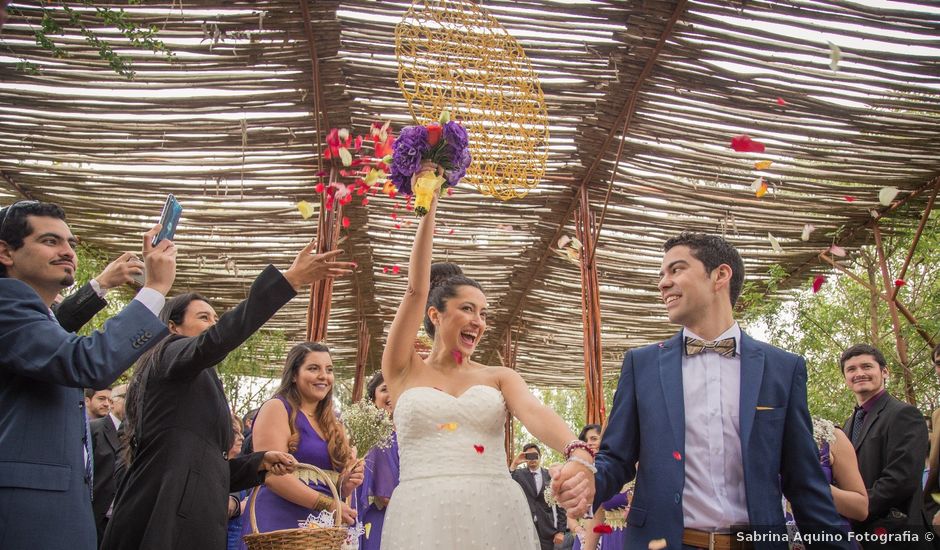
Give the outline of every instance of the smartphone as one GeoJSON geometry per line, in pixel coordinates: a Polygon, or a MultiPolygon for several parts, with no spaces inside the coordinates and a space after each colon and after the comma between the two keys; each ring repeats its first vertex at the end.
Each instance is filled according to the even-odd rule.
{"type": "Polygon", "coordinates": [[[181,216],[182,208],[180,204],[172,193],[168,195],[161,214],[160,221],[162,227],[159,233],[153,239],[151,244],[155,246],[161,241],[165,239],[172,239],[174,237],[177,226],[181,216]]]}
{"type": "Polygon", "coordinates": [[[539,458],[539,454],[535,452],[526,452],[524,456],[528,460],[536,460],[539,458]]]}

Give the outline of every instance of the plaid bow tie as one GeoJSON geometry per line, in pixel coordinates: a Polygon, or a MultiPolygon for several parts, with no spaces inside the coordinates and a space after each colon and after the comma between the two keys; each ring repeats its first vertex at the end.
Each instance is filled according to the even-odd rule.
{"type": "Polygon", "coordinates": [[[710,349],[724,357],[736,357],[736,339],[732,337],[714,341],[706,341],[689,337],[684,338],[685,355],[690,356],[698,354],[710,349]]]}

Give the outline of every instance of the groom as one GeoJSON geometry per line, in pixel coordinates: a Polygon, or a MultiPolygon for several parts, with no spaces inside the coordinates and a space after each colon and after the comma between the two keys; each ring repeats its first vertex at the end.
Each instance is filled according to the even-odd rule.
{"type": "MultiPolygon", "coordinates": [[[[835,530],[841,523],[820,466],[806,401],[806,367],[802,358],[744,335],[733,317],[733,307],[743,286],[744,266],[738,251],[722,238],[710,235],[685,233],[666,241],[658,286],[670,321],[683,327],[678,334],[665,341],[626,353],[610,416],[596,461],[595,509],[635,476],[636,488],[626,531],[626,548],[647,548],[653,541],[670,548],[728,548],[787,549],[781,492],[788,498],[801,531],[839,540],[814,544],[810,548],[849,548],[845,533],[835,530]],[[732,535],[732,527],[742,532],[732,535]]],[[[557,483],[560,503],[577,501],[577,479],[557,483]]]]}

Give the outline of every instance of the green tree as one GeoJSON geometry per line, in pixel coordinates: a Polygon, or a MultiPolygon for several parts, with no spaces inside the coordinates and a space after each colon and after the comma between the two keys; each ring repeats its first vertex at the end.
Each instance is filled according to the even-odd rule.
{"type": "Polygon", "coordinates": [[[235,413],[241,416],[251,410],[259,407],[263,402],[271,397],[279,381],[280,368],[283,364],[287,351],[287,339],[283,331],[267,330],[262,329],[254,334],[243,344],[227,356],[217,367],[218,373],[230,406],[235,413]]]}

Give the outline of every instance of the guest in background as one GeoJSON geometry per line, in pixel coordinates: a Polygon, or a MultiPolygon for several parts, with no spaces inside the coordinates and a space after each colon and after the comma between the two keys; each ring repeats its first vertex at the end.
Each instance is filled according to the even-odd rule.
{"type": "MultiPolygon", "coordinates": [[[[391,445],[386,448],[374,448],[366,455],[363,483],[358,492],[359,496],[357,506],[364,532],[360,538],[360,550],[379,550],[381,545],[381,534],[384,523],[385,511],[395,488],[399,481],[399,454],[396,434],[393,431],[391,445]]],[[[368,399],[377,407],[384,410],[391,416],[393,411],[390,394],[381,372],[377,372],[370,380],[367,386],[368,399]]]]}
{"type": "Polygon", "coordinates": [[[114,511],[102,545],[104,549],[177,548],[223,548],[226,540],[226,494],[263,483],[267,470],[279,475],[293,469],[294,458],[281,452],[258,453],[226,460],[233,438],[230,409],[215,367],[262,326],[301,289],[318,280],[348,274],[351,264],[332,261],[341,251],[313,255],[314,241],[299,252],[290,268],[283,272],[270,265],[255,279],[245,300],[220,317],[202,296],[190,292],[171,299],[160,314],[173,333],[139,362],[129,386],[125,432],[128,443],[128,473],[118,492],[114,511]]]}
{"type": "MultiPolygon", "coordinates": [[[[343,427],[334,413],[333,392],[334,377],[332,360],[328,347],[318,343],[309,342],[295,345],[288,354],[280,385],[273,398],[263,404],[255,420],[253,432],[255,448],[290,453],[298,462],[311,464],[331,474],[342,499],[349,495],[363,482],[363,464],[356,461],[343,427]]],[[[335,504],[328,488],[319,484],[309,485],[294,476],[268,477],[256,491],[254,510],[258,531],[263,532],[295,528],[313,512],[325,510],[332,511],[335,504]]],[[[344,505],[341,520],[344,525],[354,525],[357,518],[357,510],[344,505]]],[[[252,533],[250,521],[244,521],[242,531],[243,535],[252,533]]]]}
{"type": "Polygon", "coordinates": [[[107,417],[110,412],[110,404],[111,388],[97,390],[90,388],[85,388],[84,393],[85,407],[89,420],[93,420],[107,417]]]}
{"type": "Polygon", "coordinates": [[[545,490],[550,487],[551,479],[547,470],[541,467],[541,451],[536,443],[528,443],[523,448],[523,452],[516,457],[510,467],[512,478],[522,487],[542,550],[553,550],[554,546],[563,542],[567,519],[564,510],[560,507],[553,508],[545,501],[545,490]],[[524,463],[526,468],[517,468],[524,463]]]}
{"type": "Polygon", "coordinates": [[[117,488],[120,483],[120,475],[123,471],[123,445],[121,439],[121,428],[124,417],[124,404],[127,385],[122,383],[111,390],[110,403],[110,412],[107,416],[90,421],[90,428],[92,436],[93,462],[93,498],[92,503],[99,544],[103,539],[104,532],[112,510],[113,503],[117,488]]]}
{"type": "MultiPolygon", "coordinates": [[[[622,491],[616,494],[610,499],[604,502],[591,519],[586,521],[584,527],[576,523],[579,535],[573,546],[574,550],[581,548],[595,550],[600,548],[619,550],[625,546],[624,533],[626,512],[629,498],[632,498],[632,491],[626,484],[622,491]]],[[[586,442],[595,452],[599,449],[601,438],[601,426],[597,424],[586,424],[579,434],[579,439],[586,442]]]]}
{"type": "MultiPolygon", "coordinates": [[[[242,540],[242,519],[248,491],[247,489],[231,493],[228,495],[228,511],[227,550],[236,550],[240,547],[242,540]]],[[[230,460],[242,454],[241,451],[244,440],[242,422],[235,414],[232,414],[232,426],[234,437],[232,445],[227,453],[230,460]]]]}
{"type": "Polygon", "coordinates": [[[243,416],[242,421],[244,439],[241,450],[241,454],[251,454],[253,451],[253,445],[252,430],[254,421],[260,409],[256,408],[250,411],[243,416]]]}

